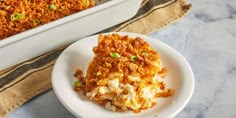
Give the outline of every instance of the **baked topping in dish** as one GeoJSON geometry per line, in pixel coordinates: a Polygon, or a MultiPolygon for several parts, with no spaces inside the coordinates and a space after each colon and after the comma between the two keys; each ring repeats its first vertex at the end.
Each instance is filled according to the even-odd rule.
{"type": "Polygon", "coordinates": [[[173,94],[173,89],[167,89],[165,84],[163,80],[167,73],[167,69],[162,66],[161,60],[159,54],[146,42],[142,39],[138,37],[136,38],[132,38],[126,35],[125,36],[121,36],[117,34],[113,34],[111,35],[99,35],[98,41],[98,45],[93,50],[95,55],[91,61],[87,70],[87,74],[84,78],[82,72],[79,68],[75,73],[75,77],[79,80],[75,82],[75,90],[78,91],[83,90],[86,96],[100,104],[105,106],[108,109],[114,111],[124,111],[131,110],[135,112],[139,112],[146,109],[150,108],[156,104],[156,98],[161,97],[167,97],[173,94]]]}
{"type": "Polygon", "coordinates": [[[83,10],[91,7],[95,6],[95,2],[92,0],[0,0],[0,40],[8,37],[25,31],[33,28],[61,18],[72,14],[83,10]]]}

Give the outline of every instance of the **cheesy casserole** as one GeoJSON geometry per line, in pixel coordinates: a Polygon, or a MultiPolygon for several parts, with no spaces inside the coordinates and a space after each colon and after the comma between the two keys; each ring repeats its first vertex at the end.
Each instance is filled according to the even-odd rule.
{"type": "Polygon", "coordinates": [[[0,0],[0,40],[25,31],[39,26],[50,22],[61,18],[75,13],[89,8],[95,6],[95,1],[91,0],[0,0]]]}
{"type": "Polygon", "coordinates": [[[173,89],[168,89],[162,79],[167,75],[167,69],[162,66],[161,60],[159,54],[146,42],[142,39],[138,37],[136,38],[132,38],[126,35],[125,36],[121,36],[117,34],[113,34],[111,35],[99,35],[98,41],[98,45],[93,49],[95,55],[88,66],[87,73],[85,77],[82,76],[82,71],[79,69],[77,70],[75,75],[78,80],[76,85],[75,83],[75,91],[83,90],[86,96],[100,104],[105,106],[108,109],[114,111],[124,111],[131,110],[135,112],[139,112],[146,109],[153,107],[156,103],[156,98],[161,97],[167,97],[173,94],[173,89]]]}

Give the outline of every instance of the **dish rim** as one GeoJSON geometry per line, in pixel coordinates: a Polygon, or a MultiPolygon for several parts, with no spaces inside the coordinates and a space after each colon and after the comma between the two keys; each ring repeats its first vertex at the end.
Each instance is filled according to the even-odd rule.
{"type": "Polygon", "coordinates": [[[107,2],[103,3],[85,10],[72,14],[56,20],[45,24],[38,27],[33,28],[20,33],[0,40],[0,48],[2,48],[9,45],[30,37],[38,34],[39,33],[44,32],[48,30],[50,30],[54,28],[65,24],[76,20],[81,18],[98,12],[108,8],[122,3],[127,1],[129,0],[108,0],[107,2]]]}

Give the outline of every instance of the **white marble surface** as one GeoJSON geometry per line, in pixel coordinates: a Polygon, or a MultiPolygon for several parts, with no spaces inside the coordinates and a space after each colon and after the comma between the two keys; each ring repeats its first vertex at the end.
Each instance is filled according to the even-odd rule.
{"type": "MultiPolygon", "coordinates": [[[[177,115],[176,118],[236,118],[236,66],[236,0],[188,0],[193,4],[193,8],[192,12],[182,19],[168,27],[161,30],[161,31],[150,34],[150,36],[162,41],[173,47],[186,57],[190,64],[195,74],[196,84],[195,90],[192,98],[189,103],[182,112],[177,115]]],[[[52,90],[44,94],[37,97],[6,116],[6,118],[74,118],[74,116],[65,109],[58,100],[52,90]]]]}

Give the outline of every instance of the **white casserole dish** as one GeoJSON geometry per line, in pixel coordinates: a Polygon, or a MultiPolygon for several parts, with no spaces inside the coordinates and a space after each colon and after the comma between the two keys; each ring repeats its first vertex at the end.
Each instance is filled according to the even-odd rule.
{"type": "Polygon", "coordinates": [[[85,37],[103,30],[129,19],[134,16],[137,12],[143,0],[97,0],[97,6],[74,14],[60,19],[41,26],[21,33],[7,38],[0,41],[0,70],[2,70],[30,59],[50,51],[57,48],[71,43],[81,38],[85,37]]]}

